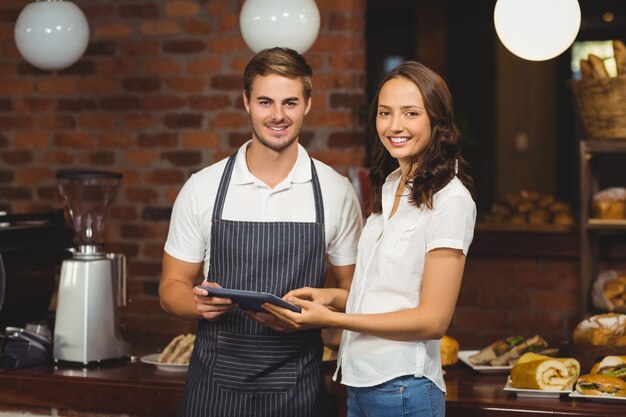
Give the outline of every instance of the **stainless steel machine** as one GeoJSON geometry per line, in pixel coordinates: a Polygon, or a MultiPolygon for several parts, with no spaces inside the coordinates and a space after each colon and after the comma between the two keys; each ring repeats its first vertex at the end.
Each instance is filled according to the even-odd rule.
{"type": "Polygon", "coordinates": [[[125,257],[120,254],[108,254],[103,252],[101,240],[108,213],[121,185],[122,175],[118,173],[99,171],[64,170],[57,173],[58,187],[68,211],[78,242],[78,248],[72,257],[63,261],[60,276],[53,342],[53,357],[55,361],[79,362],[84,364],[129,356],[131,345],[122,339],[119,327],[118,307],[126,301],[126,288],[125,257]]]}

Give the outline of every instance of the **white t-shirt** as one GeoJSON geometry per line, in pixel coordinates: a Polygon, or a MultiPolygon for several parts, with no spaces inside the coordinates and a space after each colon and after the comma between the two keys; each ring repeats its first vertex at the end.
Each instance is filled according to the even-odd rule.
{"type": "MultiPolygon", "coordinates": [[[[294,167],[283,182],[271,188],[252,175],[248,169],[245,154],[249,141],[239,149],[221,217],[226,220],[268,222],[284,221],[299,222],[315,222],[315,208],[309,155],[303,147],[298,144],[298,156],[294,167]]],[[[182,188],[174,204],[165,251],[170,255],[183,261],[194,263],[204,261],[204,274],[208,273],[210,253],[211,220],[219,183],[226,165],[226,158],[192,175],[182,188]]],[[[353,265],[356,260],[356,247],[362,227],[362,216],[357,196],[349,180],[321,162],[314,160],[322,194],[324,208],[327,257],[331,264],[336,266],[353,265]]]]}
{"type": "MultiPolygon", "coordinates": [[[[419,306],[425,257],[426,253],[436,248],[450,248],[462,250],[466,256],[473,237],[476,214],[475,204],[469,192],[457,177],[433,196],[433,209],[418,208],[409,203],[407,194],[402,197],[396,213],[389,219],[400,178],[400,170],[389,175],[382,189],[382,214],[374,214],[368,218],[359,242],[357,264],[346,307],[346,312],[368,314],[382,313],[412,308],[419,306]]],[[[440,356],[440,340],[396,341],[344,330],[339,355],[338,370],[341,366],[343,384],[356,387],[374,386],[400,376],[409,375],[428,378],[445,392],[440,356]]]]}

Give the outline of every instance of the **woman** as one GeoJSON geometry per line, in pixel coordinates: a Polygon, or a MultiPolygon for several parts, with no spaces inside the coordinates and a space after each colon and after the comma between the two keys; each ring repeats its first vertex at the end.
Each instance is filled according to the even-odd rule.
{"type": "Polygon", "coordinates": [[[372,188],[371,212],[359,241],[357,264],[349,295],[346,290],[303,288],[289,292],[285,298],[303,309],[300,314],[266,304],[266,309],[296,328],[321,326],[345,329],[337,362],[342,374],[342,383],[348,386],[348,417],[441,416],[445,414],[444,385],[439,351],[441,338],[445,333],[452,318],[461,283],[467,252],[473,236],[476,210],[470,191],[473,182],[466,172],[466,163],[460,155],[459,134],[453,120],[453,103],[445,82],[431,70],[416,62],[405,62],[386,76],[380,84],[370,111],[370,122],[378,137],[373,146],[373,159],[370,177],[372,188]]]}

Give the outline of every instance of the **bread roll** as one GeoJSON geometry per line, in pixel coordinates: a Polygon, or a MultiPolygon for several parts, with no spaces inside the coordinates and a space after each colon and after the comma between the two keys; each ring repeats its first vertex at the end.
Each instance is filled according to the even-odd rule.
{"type": "Polygon", "coordinates": [[[582,344],[598,346],[604,345],[617,346],[626,346],[626,315],[613,313],[607,313],[590,317],[580,322],[573,331],[573,340],[574,344],[582,344]]]}
{"type": "Polygon", "coordinates": [[[533,209],[528,214],[528,221],[530,224],[541,225],[550,224],[550,214],[548,210],[544,209],[533,209]]]}
{"type": "Polygon", "coordinates": [[[603,59],[593,54],[589,54],[588,60],[591,65],[595,80],[596,79],[605,79],[609,78],[609,75],[604,64],[603,59]]]}
{"type": "Polygon", "coordinates": [[[444,335],[441,341],[440,349],[441,357],[441,362],[442,366],[446,366],[455,364],[458,360],[459,344],[457,340],[449,336],[444,335]]]}

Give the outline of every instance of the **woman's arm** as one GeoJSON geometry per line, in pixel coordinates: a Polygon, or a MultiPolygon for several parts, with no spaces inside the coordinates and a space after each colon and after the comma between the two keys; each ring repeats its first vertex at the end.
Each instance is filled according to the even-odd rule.
{"type": "Polygon", "coordinates": [[[295,326],[315,326],[340,328],[393,340],[405,341],[441,338],[445,334],[453,315],[460,288],[465,262],[465,257],[460,250],[443,248],[430,251],[426,255],[422,289],[419,307],[386,313],[372,314],[350,314],[335,312],[316,303],[296,298],[288,299],[304,310],[299,314],[269,306],[268,310],[295,326]]]}

